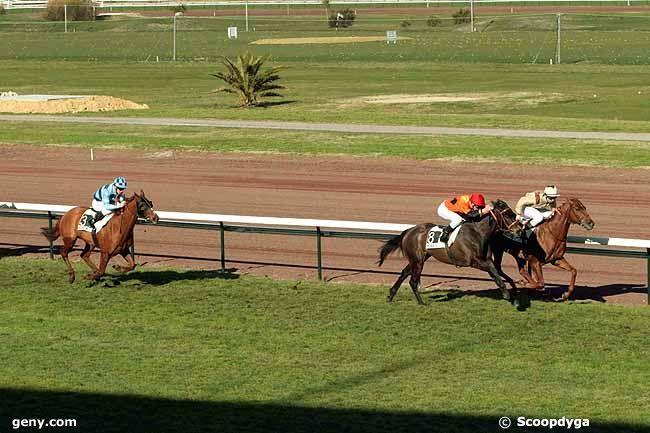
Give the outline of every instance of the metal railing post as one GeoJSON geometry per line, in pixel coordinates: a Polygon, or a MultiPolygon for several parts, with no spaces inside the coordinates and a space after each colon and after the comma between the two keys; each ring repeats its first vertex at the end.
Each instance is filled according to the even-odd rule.
{"type": "Polygon", "coordinates": [[[224,244],[225,240],[225,231],[223,222],[220,222],[220,249],[221,271],[225,273],[225,248],[224,244]]]}
{"type": "Polygon", "coordinates": [[[317,241],[317,258],[318,280],[322,280],[322,252],[321,239],[322,233],[320,227],[317,227],[316,233],[317,241]]]}
{"type": "MultiPolygon", "coordinates": [[[[51,232],[53,225],[53,220],[51,211],[48,211],[48,227],[51,232]]],[[[53,259],[54,257],[53,245],[53,241],[49,239],[49,249],[50,259],[53,259]]]]}
{"type": "Polygon", "coordinates": [[[648,297],[647,304],[650,305],[650,248],[646,248],[647,256],[647,281],[648,297]]]}

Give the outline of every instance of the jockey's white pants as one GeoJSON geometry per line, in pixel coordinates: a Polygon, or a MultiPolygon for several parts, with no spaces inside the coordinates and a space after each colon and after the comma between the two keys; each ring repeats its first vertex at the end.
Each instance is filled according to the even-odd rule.
{"type": "Polygon", "coordinates": [[[551,218],[552,211],[542,212],[532,207],[525,207],[523,211],[523,215],[527,218],[529,218],[531,226],[534,227],[541,223],[545,219],[551,218]]]}
{"type": "Polygon", "coordinates": [[[461,216],[456,213],[451,211],[446,207],[444,202],[439,205],[438,210],[438,215],[442,218],[446,220],[450,221],[450,225],[453,230],[460,225],[464,220],[461,216]]]}
{"type": "Polygon", "coordinates": [[[92,205],[92,209],[97,212],[101,212],[104,216],[111,214],[112,212],[111,210],[107,210],[104,206],[103,202],[102,201],[94,200],[93,198],[92,205]]]}

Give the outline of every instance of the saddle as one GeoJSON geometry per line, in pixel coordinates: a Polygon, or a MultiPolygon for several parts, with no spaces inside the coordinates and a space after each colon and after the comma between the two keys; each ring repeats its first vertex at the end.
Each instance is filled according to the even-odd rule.
{"type": "Polygon", "coordinates": [[[441,236],[443,231],[443,228],[439,226],[433,226],[428,233],[426,242],[425,246],[426,250],[431,249],[445,248],[452,245],[456,238],[462,225],[462,223],[452,231],[446,244],[440,241],[441,236]]]}
{"type": "Polygon", "coordinates": [[[98,233],[108,222],[112,217],[115,214],[111,212],[111,213],[105,216],[100,212],[95,212],[92,208],[88,208],[82,215],[79,222],[77,229],[78,230],[86,231],[92,233],[98,233]]]}

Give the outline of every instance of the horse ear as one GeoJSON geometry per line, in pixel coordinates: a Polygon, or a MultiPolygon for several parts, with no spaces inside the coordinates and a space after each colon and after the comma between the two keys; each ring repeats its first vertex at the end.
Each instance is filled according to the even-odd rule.
{"type": "Polygon", "coordinates": [[[141,188],[140,193],[140,195],[143,197],[145,197],[145,194],[143,190],[141,188]]]}

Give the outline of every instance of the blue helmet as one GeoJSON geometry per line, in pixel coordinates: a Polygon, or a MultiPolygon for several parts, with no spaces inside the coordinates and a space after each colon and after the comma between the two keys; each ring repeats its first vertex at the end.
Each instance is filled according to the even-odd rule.
{"type": "Polygon", "coordinates": [[[119,176],[114,179],[113,183],[117,188],[122,189],[126,189],[128,185],[127,181],[123,176],[119,176]]]}

